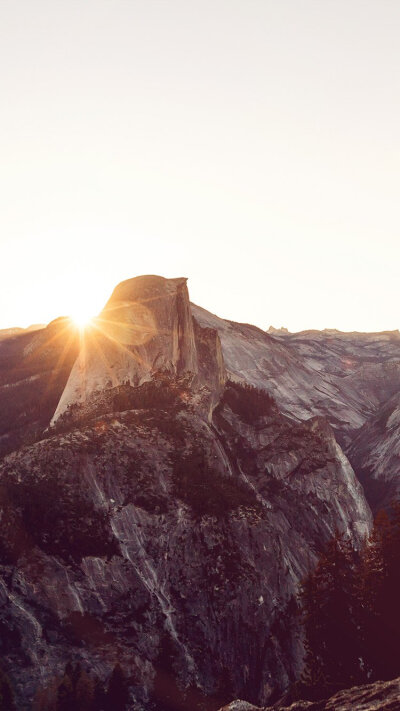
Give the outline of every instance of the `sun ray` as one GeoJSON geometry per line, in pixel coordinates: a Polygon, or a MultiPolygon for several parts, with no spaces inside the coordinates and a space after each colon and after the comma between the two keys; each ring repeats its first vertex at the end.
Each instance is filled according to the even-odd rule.
{"type": "Polygon", "coordinates": [[[99,318],[93,324],[94,328],[98,330],[103,336],[112,342],[112,344],[116,346],[127,353],[129,357],[145,367],[148,367],[148,363],[142,358],[137,354],[132,351],[123,344],[119,342],[116,338],[112,336],[104,329],[99,325],[99,318]]]}
{"type": "Polygon", "coordinates": [[[84,313],[79,313],[71,315],[71,319],[76,327],[81,331],[83,331],[90,327],[94,316],[89,316],[89,315],[84,313]]]}
{"type": "Polygon", "coordinates": [[[113,373],[109,362],[105,353],[101,347],[100,343],[96,337],[93,337],[92,339],[94,346],[98,352],[101,359],[103,363],[110,378],[112,385],[114,384],[114,377],[115,377],[113,373]]]}
{"type": "MultiPolygon", "coordinates": [[[[103,316],[99,316],[95,319],[94,319],[92,324],[95,328],[99,323],[119,326],[127,328],[132,331],[136,331],[139,333],[143,333],[144,330],[148,333],[150,338],[155,335],[170,335],[171,332],[170,329],[160,329],[155,327],[151,328],[149,325],[146,329],[142,324],[136,324],[132,322],[128,323],[126,321],[122,321],[111,319],[107,319],[103,316]]],[[[105,333],[104,333],[104,335],[110,335],[105,333]]],[[[143,343],[139,344],[143,346],[143,343]]]]}
{"type": "Polygon", "coordinates": [[[73,344],[74,338],[74,334],[71,332],[69,332],[67,340],[52,370],[46,387],[42,396],[43,400],[45,398],[50,390],[53,383],[57,375],[62,368],[64,363],[73,344]]]}
{"type": "Polygon", "coordinates": [[[71,327],[71,321],[68,319],[66,319],[66,325],[62,328],[50,338],[45,340],[38,348],[34,350],[27,356],[26,361],[29,365],[39,354],[43,353],[47,350],[50,345],[63,336],[66,332],[70,331],[71,327]]]}

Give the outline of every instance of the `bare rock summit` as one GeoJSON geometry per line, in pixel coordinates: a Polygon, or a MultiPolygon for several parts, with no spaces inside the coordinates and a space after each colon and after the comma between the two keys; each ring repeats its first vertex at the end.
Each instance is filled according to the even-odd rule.
{"type": "Polygon", "coordinates": [[[173,377],[189,374],[200,384],[204,371],[209,381],[210,375],[207,360],[217,365],[218,373],[214,373],[213,389],[224,381],[223,364],[219,338],[216,332],[194,325],[185,278],[168,279],[158,276],[140,276],[120,283],[114,290],[104,309],[88,330],[83,333],[80,351],[52,420],[52,425],[73,405],[82,405],[94,399],[100,393],[124,384],[136,387],[153,378],[156,373],[165,373],[173,377]],[[208,352],[199,364],[198,350],[208,352]]]}

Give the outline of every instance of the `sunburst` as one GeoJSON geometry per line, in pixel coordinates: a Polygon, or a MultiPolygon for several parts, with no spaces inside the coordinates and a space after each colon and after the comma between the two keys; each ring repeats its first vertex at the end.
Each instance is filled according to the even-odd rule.
{"type": "Polygon", "coordinates": [[[85,330],[91,326],[93,321],[94,317],[93,313],[91,313],[83,308],[78,310],[70,315],[71,319],[77,328],[81,331],[85,330]]]}

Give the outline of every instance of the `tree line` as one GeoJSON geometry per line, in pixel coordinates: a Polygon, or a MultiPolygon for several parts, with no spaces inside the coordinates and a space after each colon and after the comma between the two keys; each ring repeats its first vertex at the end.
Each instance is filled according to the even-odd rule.
{"type": "Polygon", "coordinates": [[[338,535],[331,540],[322,555],[315,569],[308,576],[302,586],[300,595],[301,611],[306,650],[304,673],[292,692],[294,697],[315,700],[327,697],[341,689],[378,680],[390,680],[400,675],[400,502],[395,502],[388,511],[382,511],[377,515],[371,536],[364,549],[359,553],[355,552],[349,541],[338,535]]]}
{"type": "Polygon", "coordinates": [[[33,711],[125,711],[129,702],[129,691],[127,679],[120,665],[116,663],[107,684],[103,684],[96,675],[87,673],[79,663],[73,664],[68,662],[62,675],[55,677],[45,686],[38,689],[33,704],[33,711]]]}

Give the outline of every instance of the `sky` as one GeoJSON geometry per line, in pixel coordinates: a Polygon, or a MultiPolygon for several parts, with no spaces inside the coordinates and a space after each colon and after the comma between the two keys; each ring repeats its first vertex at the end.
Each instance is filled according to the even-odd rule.
{"type": "Polygon", "coordinates": [[[188,277],[190,299],[220,316],[266,328],[284,326],[294,331],[310,328],[374,331],[399,328],[400,201],[400,1],[392,0],[114,0],[0,0],[0,328],[49,321],[61,315],[97,314],[119,281],[141,274],[188,277]]]}

